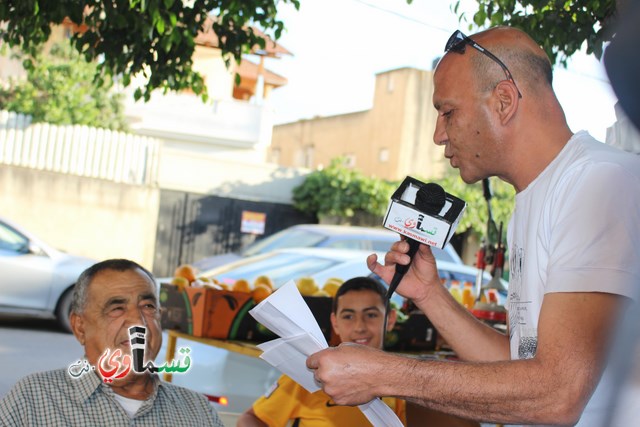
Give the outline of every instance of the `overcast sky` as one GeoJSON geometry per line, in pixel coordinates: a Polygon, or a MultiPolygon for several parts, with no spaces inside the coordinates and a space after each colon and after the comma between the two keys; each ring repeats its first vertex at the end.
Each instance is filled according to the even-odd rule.
{"type": "MultiPolygon", "coordinates": [[[[450,10],[449,2],[438,0],[414,0],[410,6],[403,0],[300,0],[300,11],[288,5],[282,5],[278,12],[287,29],[279,40],[294,56],[267,60],[266,67],[288,79],[289,84],[272,92],[270,102],[276,113],[276,123],[284,123],[317,116],[326,116],[368,109],[372,107],[375,73],[408,66],[431,70],[434,59],[442,55],[447,38],[457,28],[469,33],[467,22],[460,23],[457,16],[450,10]]],[[[616,101],[602,65],[593,57],[578,53],[572,60],[567,70],[555,67],[554,86],[567,115],[572,130],[588,129],[597,139],[604,140],[607,128],[615,121],[613,106],[616,101]]],[[[473,0],[463,0],[463,9],[471,16],[477,3],[473,0]]]]}

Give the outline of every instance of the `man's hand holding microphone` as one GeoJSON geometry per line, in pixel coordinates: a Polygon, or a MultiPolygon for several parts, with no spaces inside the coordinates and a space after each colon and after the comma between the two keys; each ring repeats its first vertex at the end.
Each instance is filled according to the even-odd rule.
{"type": "Polygon", "coordinates": [[[366,261],[369,270],[381,277],[386,283],[390,283],[396,273],[396,265],[409,265],[408,270],[402,279],[396,291],[405,298],[409,298],[417,304],[429,297],[429,294],[433,286],[441,286],[440,279],[438,273],[436,261],[429,245],[420,245],[416,253],[411,257],[408,253],[410,249],[410,244],[406,239],[402,239],[392,245],[390,249],[386,254],[384,260],[380,263],[376,254],[370,254],[366,261]]]}

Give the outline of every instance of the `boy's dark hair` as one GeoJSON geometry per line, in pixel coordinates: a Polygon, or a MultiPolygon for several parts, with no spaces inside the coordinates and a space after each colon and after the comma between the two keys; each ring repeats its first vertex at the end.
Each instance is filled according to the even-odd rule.
{"type": "Polygon", "coordinates": [[[333,313],[337,312],[339,297],[351,291],[370,290],[378,294],[383,302],[386,295],[387,289],[383,284],[371,277],[355,277],[346,281],[340,286],[333,299],[332,308],[333,313]]]}

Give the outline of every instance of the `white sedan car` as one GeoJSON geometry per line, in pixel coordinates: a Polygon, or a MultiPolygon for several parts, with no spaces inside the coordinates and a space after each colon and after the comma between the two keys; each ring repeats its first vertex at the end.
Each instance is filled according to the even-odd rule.
{"type": "MultiPolygon", "coordinates": [[[[394,242],[398,241],[400,236],[396,233],[380,227],[370,227],[316,224],[299,224],[280,231],[267,237],[258,240],[244,248],[238,253],[228,253],[205,258],[192,264],[202,270],[206,270],[224,265],[239,259],[262,254],[278,249],[301,248],[329,248],[341,250],[353,250],[386,252],[394,242]]],[[[433,253],[438,261],[445,261],[462,265],[463,263],[458,254],[450,243],[443,249],[433,248],[433,253]]]]}
{"type": "Polygon", "coordinates": [[[16,315],[43,318],[56,318],[63,329],[70,331],[69,314],[72,288],[81,272],[93,264],[94,260],[62,252],[50,246],[9,220],[0,217],[0,314],[16,315]]]}

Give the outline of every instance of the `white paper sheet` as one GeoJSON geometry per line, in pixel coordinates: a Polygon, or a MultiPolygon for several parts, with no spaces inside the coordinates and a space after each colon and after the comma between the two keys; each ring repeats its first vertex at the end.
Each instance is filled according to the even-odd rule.
{"type": "Polygon", "coordinates": [[[311,393],[321,389],[314,379],[313,372],[306,367],[306,360],[309,354],[312,354],[324,348],[318,345],[317,342],[309,335],[305,333],[291,338],[281,338],[269,342],[269,348],[266,348],[261,345],[257,346],[264,351],[260,357],[279,370],[283,373],[291,378],[311,393]],[[307,341],[303,345],[296,341],[307,341]],[[301,346],[308,351],[300,351],[301,346]]]}
{"type": "MultiPolygon", "coordinates": [[[[251,310],[249,312],[256,320],[282,338],[257,345],[264,352],[260,357],[279,370],[290,377],[308,391],[313,393],[321,388],[315,381],[312,370],[306,368],[306,358],[312,354],[329,346],[313,315],[298,290],[294,282],[290,281],[281,287],[251,310]]],[[[374,427],[399,427],[403,426],[395,413],[379,399],[375,399],[367,403],[358,406],[374,427]]]]}
{"type": "Polygon", "coordinates": [[[314,337],[325,349],[328,345],[326,340],[311,311],[302,297],[293,281],[289,281],[260,303],[249,312],[254,318],[280,337],[285,338],[307,333],[314,337]]]}

